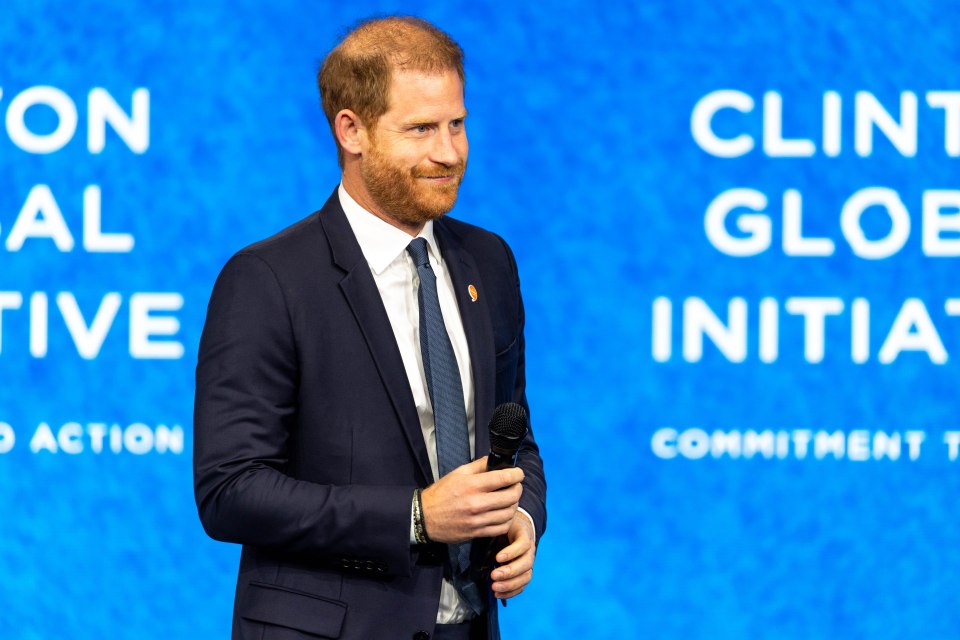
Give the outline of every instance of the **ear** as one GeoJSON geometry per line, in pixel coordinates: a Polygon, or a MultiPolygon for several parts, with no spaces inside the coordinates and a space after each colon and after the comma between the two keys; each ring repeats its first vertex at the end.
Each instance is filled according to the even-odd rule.
{"type": "Polygon", "coordinates": [[[347,109],[343,109],[336,114],[335,119],[335,129],[337,140],[346,154],[360,155],[363,149],[366,145],[367,137],[367,132],[362,122],[357,114],[351,110],[347,109]]]}

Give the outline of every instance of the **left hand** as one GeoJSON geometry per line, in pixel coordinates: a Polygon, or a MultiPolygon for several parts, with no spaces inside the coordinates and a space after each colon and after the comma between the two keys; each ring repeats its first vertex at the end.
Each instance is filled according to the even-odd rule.
{"type": "Polygon", "coordinates": [[[505,600],[521,593],[532,577],[532,570],[536,553],[534,533],[532,522],[525,514],[518,512],[514,517],[506,536],[509,544],[497,554],[496,559],[502,566],[497,567],[491,574],[493,582],[492,587],[496,598],[505,600]]]}

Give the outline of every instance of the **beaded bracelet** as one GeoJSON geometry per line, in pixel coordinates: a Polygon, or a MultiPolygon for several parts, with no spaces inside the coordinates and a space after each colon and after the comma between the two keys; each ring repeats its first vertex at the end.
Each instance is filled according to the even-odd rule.
{"type": "Polygon", "coordinates": [[[423,508],[421,494],[421,489],[417,488],[414,494],[414,531],[416,542],[420,544],[426,544],[431,542],[426,530],[423,515],[423,508]]]}

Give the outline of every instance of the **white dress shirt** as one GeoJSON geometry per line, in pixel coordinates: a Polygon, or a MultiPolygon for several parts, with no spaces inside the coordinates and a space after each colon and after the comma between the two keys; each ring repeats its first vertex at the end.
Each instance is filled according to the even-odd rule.
{"type": "MultiPolygon", "coordinates": [[[[439,472],[434,419],[422,359],[419,336],[419,305],[417,295],[419,277],[412,258],[406,250],[413,237],[367,211],[350,196],[341,184],[338,190],[339,201],[374,278],[391,325],[413,396],[434,480],[439,479],[439,472]]],[[[433,233],[433,221],[428,221],[418,235],[427,241],[430,264],[436,276],[440,308],[458,365],[463,389],[471,459],[475,458],[474,441],[475,429],[474,390],[468,346],[451,278],[447,271],[433,233]]],[[[473,612],[461,599],[452,583],[444,579],[441,588],[440,604],[437,617],[437,624],[452,624],[465,621],[473,612]]],[[[535,533],[536,526],[530,514],[521,508],[517,511],[527,517],[535,533]]],[[[415,543],[413,516],[411,512],[410,536],[411,544],[415,543]]]]}
{"type": "MultiPolygon", "coordinates": [[[[413,261],[406,249],[413,237],[367,211],[353,199],[341,185],[338,190],[341,205],[373,275],[392,328],[414,399],[434,479],[439,477],[434,418],[422,361],[419,336],[419,307],[417,293],[419,278],[413,261]]],[[[467,342],[451,279],[446,269],[433,233],[433,221],[428,221],[418,235],[427,241],[430,264],[436,275],[440,308],[458,365],[464,394],[471,459],[475,456],[474,445],[475,423],[473,378],[467,342]]],[[[472,612],[461,600],[453,584],[443,579],[437,624],[463,623],[472,612]]],[[[411,542],[415,541],[411,520],[411,542]]]]}

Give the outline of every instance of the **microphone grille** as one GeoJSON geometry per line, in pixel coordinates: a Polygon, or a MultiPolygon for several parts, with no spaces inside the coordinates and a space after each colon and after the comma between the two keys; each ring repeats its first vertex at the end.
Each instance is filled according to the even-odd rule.
{"type": "Polygon", "coordinates": [[[497,406],[489,424],[491,447],[516,450],[527,431],[528,415],[524,407],[516,403],[511,402],[502,404],[497,406]]]}

